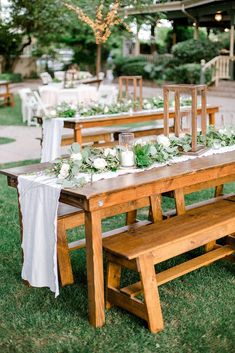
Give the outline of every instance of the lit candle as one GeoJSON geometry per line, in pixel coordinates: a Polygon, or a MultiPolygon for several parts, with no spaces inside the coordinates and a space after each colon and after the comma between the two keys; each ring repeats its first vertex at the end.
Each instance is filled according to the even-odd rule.
{"type": "Polygon", "coordinates": [[[133,151],[129,150],[125,150],[127,151],[121,151],[121,165],[124,167],[133,167],[135,163],[134,155],[133,151]]]}

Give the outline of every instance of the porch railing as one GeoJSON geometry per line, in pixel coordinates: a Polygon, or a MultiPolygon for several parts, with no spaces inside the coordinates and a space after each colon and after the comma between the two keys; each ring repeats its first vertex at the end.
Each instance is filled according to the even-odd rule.
{"type": "Polygon", "coordinates": [[[214,58],[213,59],[206,63],[205,60],[201,60],[201,83],[205,83],[205,77],[206,71],[208,68],[211,72],[211,79],[209,83],[215,83],[215,86],[218,86],[220,78],[221,79],[231,79],[232,72],[231,67],[231,63],[235,60],[235,56],[226,56],[221,55],[214,58]]]}

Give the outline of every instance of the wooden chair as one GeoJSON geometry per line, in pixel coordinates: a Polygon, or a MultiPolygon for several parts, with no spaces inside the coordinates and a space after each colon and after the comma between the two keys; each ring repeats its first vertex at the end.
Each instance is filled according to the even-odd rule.
{"type": "Polygon", "coordinates": [[[140,106],[140,109],[142,109],[143,93],[142,94],[143,88],[142,90],[143,83],[142,76],[120,76],[119,79],[119,97],[120,99],[127,98],[131,98],[130,96],[129,87],[129,83],[130,81],[133,85],[133,98],[134,102],[138,102],[140,106]],[[123,89],[124,87],[124,91],[123,93],[123,89]]]}
{"type": "Polygon", "coordinates": [[[12,93],[10,91],[10,82],[6,81],[0,81],[0,100],[3,99],[3,104],[7,106],[14,106],[14,97],[12,93]]]}
{"type": "Polygon", "coordinates": [[[130,312],[147,321],[151,332],[156,333],[164,328],[161,306],[158,290],[159,286],[183,275],[235,253],[235,237],[230,239],[232,245],[218,246],[213,246],[213,250],[177,266],[156,274],[154,266],[166,260],[212,242],[213,244],[216,240],[235,232],[235,197],[225,199],[206,205],[185,212],[183,188],[175,191],[176,203],[178,215],[162,222],[161,195],[153,195],[150,199],[152,217],[155,223],[138,229],[130,233],[126,232],[103,240],[103,246],[106,251],[108,263],[107,268],[106,307],[110,308],[113,304],[130,312]],[[140,281],[120,289],[121,269],[124,267],[138,272],[140,276],[140,281]],[[143,293],[144,301],[135,297],[143,293]]]}

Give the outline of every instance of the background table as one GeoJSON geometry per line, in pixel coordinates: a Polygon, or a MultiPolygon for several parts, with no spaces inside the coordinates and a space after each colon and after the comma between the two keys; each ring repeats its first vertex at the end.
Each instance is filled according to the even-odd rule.
{"type": "MultiPolygon", "coordinates": [[[[117,184],[116,178],[98,181],[92,184],[87,184],[83,188],[71,189],[62,189],[61,194],[60,201],[74,206],[81,207],[85,213],[86,252],[87,266],[88,294],[89,319],[91,324],[96,327],[100,327],[105,323],[104,302],[103,256],[102,251],[102,233],[101,224],[102,218],[110,217],[119,214],[136,210],[149,204],[149,198],[153,195],[174,190],[183,189],[185,194],[189,193],[228,182],[235,181],[235,151],[204,157],[168,166],[157,168],[139,173],[127,175],[119,176],[117,184]]],[[[22,174],[32,172],[45,170],[51,164],[46,163],[13,168],[0,171],[1,174],[7,175],[9,186],[17,187],[17,177],[22,174]]]]}
{"type": "MultiPolygon", "coordinates": [[[[163,120],[164,116],[163,110],[147,111],[133,112],[132,114],[128,113],[107,116],[87,117],[75,119],[64,119],[64,127],[66,128],[73,129],[74,133],[74,139],[67,144],[70,144],[74,141],[79,143],[83,143],[82,129],[102,127],[107,127],[111,126],[113,131],[115,126],[117,126],[116,132],[123,128],[119,125],[130,124],[148,122],[155,122],[159,120],[163,120]]],[[[209,117],[209,125],[215,125],[215,115],[219,110],[219,106],[208,106],[206,111],[209,117]]],[[[147,135],[151,135],[156,134],[156,130],[160,128],[156,125],[157,126],[149,129],[146,125],[147,135]]],[[[175,112],[172,110],[169,115],[170,118],[175,118],[175,112]]],[[[200,115],[201,113],[200,107],[197,111],[197,114],[200,115]]],[[[143,131],[142,136],[146,135],[143,131]]]]}
{"type": "Polygon", "coordinates": [[[63,85],[60,83],[52,83],[52,84],[41,86],[39,86],[39,92],[42,100],[45,105],[50,106],[56,106],[63,102],[67,102],[75,105],[83,103],[85,104],[89,104],[97,101],[98,97],[98,92],[96,87],[82,84],[74,88],[63,88],[63,85]]]}

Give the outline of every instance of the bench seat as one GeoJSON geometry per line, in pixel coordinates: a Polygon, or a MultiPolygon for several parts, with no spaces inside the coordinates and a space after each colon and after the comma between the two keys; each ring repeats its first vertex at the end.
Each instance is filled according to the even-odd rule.
{"type": "Polygon", "coordinates": [[[205,266],[223,258],[231,256],[235,251],[235,239],[233,235],[229,236],[235,232],[235,196],[226,199],[190,210],[186,213],[172,218],[142,227],[131,232],[124,232],[110,238],[103,239],[103,246],[106,251],[108,263],[107,276],[106,299],[106,307],[109,308],[113,305],[121,307],[147,321],[151,332],[155,333],[162,330],[164,326],[158,290],[158,286],[199,268],[205,266]],[[215,244],[214,248],[207,253],[157,274],[156,275],[154,265],[199,247],[215,241],[228,235],[230,240],[229,245],[221,246],[215,244]],[[140,281],[120,289],[121,268],[123,267],[138,271],[140,275],[140,281]],[[144,302],[136,298],[141,292],[144,296],[144,302]]]}
{"type": "Polygon", "coordinates": [[[225,199],[215,203],[192,209],[185,214],[156,223],[138,229],[132,233],[124,233],[104,240],[103,247],[109,252],[125,258],[131,260],[146,253],[151,252],[154,256],[155,263],[161,262],[175,256],[206,244],[212,240],[216,240],[229,234],[235,232],[235,203],[225,199]]]}

